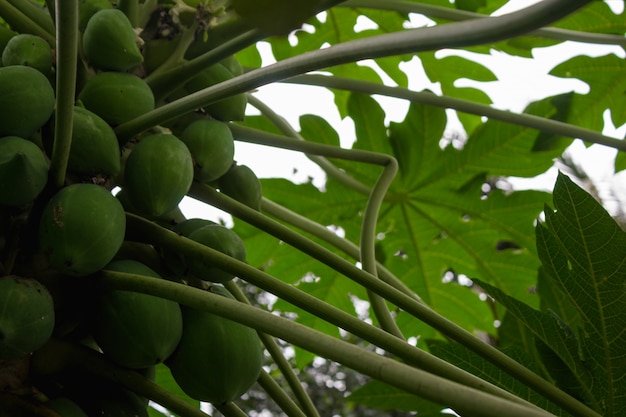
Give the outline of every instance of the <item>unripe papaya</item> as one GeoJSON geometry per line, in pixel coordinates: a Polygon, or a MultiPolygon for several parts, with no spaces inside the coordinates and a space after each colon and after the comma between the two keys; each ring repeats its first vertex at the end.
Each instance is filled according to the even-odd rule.
{"type": "Polygon", "coordinates": [[[256,210],[259,210],[262,197],[262,189],[261,182],[253,171],[245,165],[240,165],[234,164],[225,174],[218,179],[218,187],[221,192],[238,201],[256,210]]]}
{"type": "MultiPolygon", "coordinates": [[[[153,296],[129,291],[105,290],[100,294],[94,315],[93,336],[105,355],[120,365],[134,369],[145,368],[164,361],[174,351],[182,335],[182,317],[179,303],[153,296]]],[[[163,279],[156,272],[143,264],[133,260],[114,260],[103,269],[107,270],[130,273],[163,279]]]]}
{"type": "Polygon", "coordinates": [[[31,67],[14,65],[0,68],[0,136],[18,136],[24,138],[29,138],[49,119],[53,112],[55,104],[55,94],[49,81],[42,73],[31,67]]]}
{"type": "Polygon", "coordinates": [[[193,181],[193,161],[190,153],[185,144],[176,137],[170,134],[153,134],[143,138],[133,148],[125,164],[124,175],[125,189],[132,205],[147,216],[158,217],[172,210],[177,206],[188,191],[193,181]]]}
{"type": "MultiPolygon", "coordinates": [[[[215,225],[216,223],[207,219],[197,218],[191,218],[180,222],[170,229],[182,236],[187,237],[192,233],[202,227],[209,225],[215,225]]],[[[183,256],[176,252],[166,250],[162,250],[161,255],[167,266],[177,275],[182,276],[188,273],[183,256]]]]}
{"type": "Polygon", "coordinates": [[[194,178],[200,182],[207,183],[216,180],[227,172],[232,164],[234,159],[234,141],[232,133],[226,124],[217,120],[201,119],[188,125],[181,135],[181,140],[186,144],[190,151],[194,161],[194,178]]]}
{"type": "Polygon", "coordinates": [[[89,20],[84,30],[82,46],[86,58],[95,68],[105,71],[126,71],[142,63],[143,57],[138,46],[132,24],[124,13],[118,9],[100,9],[89,20]]]}
{"type": "Polygon", "coordinates": [[[110,0],[80,0],[79,5],[79,29],[82,33],[86,27],[88,22],[93,15],[100,10],[105,9],[111,9],[112,5],[110,0]]]}
{"type": "Polygon", "coordinates": [[[0,278],[0,330],[0,360],[16,359],[32,352],[42,347],[52,334],[55,322],[53,300],[45,286],[33,279],[11,275],[0,278]]]}
{"type": "Polygon", "coordinates": [[[176,351],[166,363],[179,387],[190,397],[200,401],[206,401],[216,404],[223,404],[234,400],[246,392],[256,381],[262,369],[262,350],[256,332],[251,328],[211,313],[183,306],[183,335],[176,351]]]}
{"type": "Polygon", "coordinates": [[[75,106],[74,111],[72,137],[68,165],[68,169],[76,173],[87,175],[103,174],[107,176],[116,176],[120,170],[120,159],[121,155],[118,140],[112,128],[98,115],[82,107],[75,106]]]}
{"type": "MultiPolygon", "coordinates": [[[[189,239],[195,241],[232,257],[240,261],[245,262],[246,254],[246,249],[242,240],[234,231],[224,226],[217,224],[202,226],[189,235],[189,239]]],[[[206,281],[221,283],[234,279],[234,275],[215,266],[205,257],[186,257],[186,264],[189,274],[199,279],[206,281]]]]}
{"type": "Polygon", "coordinates": [[[96,272],[111,261],[123,242],[126,222],[124,210],[120,202],[105,188],[92,184],[73,184],[63,188],[52,197],[44,209],[41,219],[39,231],[40,250],[45,254],[51,266],[61,272],[71,276],[83,276],[96,272]]]}
{"type": "Polygon", "coordinates": [[[155,105],[154,96],[150,88],[144,80],[132,74],[117,72],[100,72],[88,80],[80,93],[79,98],[87,109],[97,114],[113,127],[133,119],[154,109],[155,105]]]}
{"type": "Polygon", "coordinates": [[[0,25],[0,57],[8,43],[13,37],[17,35],[17,33],[7,27],[3,25],[0,25]]]}
{"type": "MultiPolygon", "coordinates": [[[[245,94],[241,93],[208,105],[203,108],[208,114],[217,119],[223,121],[240,121],[244,119],[245,111],[247,103],[247,98],[245,94]]],[[[218,63],[205,69],[190,80],[185,84],[185,88],[188,93],[192,93],[231,79],[235,76],[223,65],[218,63]]]]}
{"type": "Polygon", "coordinates": [[[48,163],[43,153],[34,143],[16,136],[0,137],[0,204],[18,206],[34,200],[44,188],[48,178],[48,163]]]}
{"type": "Polygon", "coordinates": [[[2,54],[2,62],[3,66],[20,65],[31,67],[46,75],[51,72],[53,57],[52,47],[43,39],[37,36],[29,34],[20,34],[11,38],[7,44],[2,54]]]}

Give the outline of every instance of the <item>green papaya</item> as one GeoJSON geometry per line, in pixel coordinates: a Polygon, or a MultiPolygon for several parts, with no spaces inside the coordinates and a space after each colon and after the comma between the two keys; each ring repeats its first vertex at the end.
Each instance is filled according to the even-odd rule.
{"type": "Polygon", "coordinates": [[[136,36],[132,24],[125,14],[120,9],[101,9],[94,13],[89,20],[83,32],[82,46],[84,54],[90,64],[101,71],[125,71],[137,66],[143,62],[143,57],[136,40],[136,36]]]}
{"type": "MultiPolygon", "coordinates": [[[[189,239],[221,252],[234,258],[245,263],[246,255],[246,249],[244,243],[234,231],[224,226],[217,224],[213,224],[201,227],[189,234],[189,239]]],[[[189,274],[204,281],[222,283],[233,279],[234,275],[215,266],[205,257],[186,257],[186,266],[189,274]]]]}
{"type": "Polygon", "coordinates": [[[88,417],[88,415],[73,401],[68,398],[64,397],[57,397],[46,402],[45,405],[52,410],[53,410],[61,417],[88,417]]]}
{"type": "Polygon", "coordinates": [[[29,34],[18,34],[9,40],[2,54],[2,62],[3,66],[22,65],[31,67],[46,75],[51,72],[53,61],[53,50],[45,40],[37,36],[29,34]]]}
{"type": "Polygon", "coordinates": [[[0,204],[18,206],[29,202],[35,199],[46,185],[48,177],[48,163],[42,151],[32,142],[16,136],[8,136],[0,139],[0,204]]]}
{"type": "Polygon", "coordinates": [[[154,134],[143,137],[133,148],[126,162],[124,170],[124,188],[132,205],[147,216],[158,217],[176,208],[191,186],[193,179],[193,162],[190,152],[184,143],[174,135],[168,134],[154,134]]]}
{"type": "Polygon", "coordinates": [[[200,182],[207,183],[216,180],[227,172],[233,163],[235,149],[233,136],[226,123],[215,120],[205,119],[201,119],[189,124],[180,137],[189,149],[194,161],[194,178],[200,182]]]}
{"type": "Polygon", "coordinates": [[[243,68],[237,59],[232,55],[220,61],[220,65],[221,64],[227,68],[234,76],[242,75],[244,71],[243,72],[243,68]]]}
{"type": "Polygon", "coordinates": [[[41,218],[39,232],[39,243],[41,252],[46,256],[51,266],[61,272],[71,276],[83,276],[91,274],[99,270],[111,261],[123,243],[126,222],[124,209],[121,204],[106,188],[93,184],[73,184],[63,188],[52,197],[44,209],[41,218]]]}
{"type": "Polygon", "coordinates": [[[55,104],[55,94],[49,81],[42,73],[28,66],[15,65],[0,68],[0,136],[18,136],[24,138],[29,138],[49,119],[53,112],[55,104]]]}
{"type": "Polygon", "coordinates": [[[88,22],[93,15],[100,10],[105,9],[111,9],[112,5],[110,0],[80,0],[79,5],[79,28],[80,32],[84,32],[88,22]]]}
{"type": "MultiPolygon", "coordinates": [[[[251,328],[206,311],[192,309],[183,306],[183,334],[177,350],[166,362],[176,382],[185,393],[196,400],[210,402],[214,404],[222,404],[235,400],[248,391],[257,379],[262,369],[262,349],[256,332],[251,328]]],[[[220,291],[215,293],[223,295],[220,291]]]]}
{"type": "Polygon", "coordinates": [[[219,191],[240,202],[256,210],[260,210],[260,206],[262,197],[262,189],[261,182],[253,171],[247,166],[234,164],[225,174],[218,179],[218,187],[219,191]]]}
{"type": "Polygon", "coordinates": [[[0,330],[0,360],[17,359],[38,349],[48,340],[52,333],[55,321],[53,301],[51,296],[46,287],[34,279],[9,275],[0,278],[0,330]]]}
{"type": "MultiPolygon", "coordinates": [[[[245,111],[247,103],[247,98],[245,94],[241,93],[208,105],[203,107],[206,112],[214,118],[223,121],[240,121],[244,119],[245,111]]],[[[218,63],[203,70],[185,84],[185,90],[190,94],[231,79],[235,76],[223,65],[218,63]]]]}
{"type": "Polygon", "coordinates": [[[118,174],[121,168],[120,160],[121,156],[120,147],[114,131],[100,116],[82,107],[74,106],[73,127],[71,145],[68,163],[68,169],[75,173],[86,175],[102,174],[108,176],[114,176],[118,174]]]}
{"type": "MultiPolygon", "coordinates": [[[[145,368],[162,362],[171,355],[180,340],[182,333],[182,317],[180,307],[178,303],[158,297],[134,292],[114,290],[105,290],[99,295],[94,314],[93,337],[105,355],[118,364],[133,369],[145,368]]],[[[130,273],[162,279],[157,273],[145,265],[133,260],[114,260],[103,269],[107,270],[130,273]]]]}
{"type": "MultiPolygon", "coordinates": [[[[189,219],[186,219],[173,226],[171,229],[175,232],[182,236],[187,237],[196,230],[204,226],[211,225],[215,225],[216,223],[207,219],[197,218],[193,218],[189,219]]],[[[162,257],[168,267],[177,275],[181,276],[186,274],[187,270],[185,264],[184,257],[176,252],[166,250],[162,250],[162,257]]]]}
{"type": "Polygon", "coordinates": [[[100,72],[86,82],[78,97],[86,108],[99,116],[112,126],[116,126],[149,112],[155,108],[155,101],[154,96],[150,88],[144,80],[132,74],[119,72],[100,72]]]}
{"type": "Polygon", "coordinates": [[[175,232],[183,236],[188,237],[191,233],[200,228],[204,226],[211,225],[215,225],[216,223],[210,220],[201,218],[190,218],[183,221],[175,225],[172,229],[175,232]]]}
{"type": "Polygon", "coordinates": [[[15,36],[18,34],[4,25],[0,25],[0,58],[9,41],[15,36]]]}

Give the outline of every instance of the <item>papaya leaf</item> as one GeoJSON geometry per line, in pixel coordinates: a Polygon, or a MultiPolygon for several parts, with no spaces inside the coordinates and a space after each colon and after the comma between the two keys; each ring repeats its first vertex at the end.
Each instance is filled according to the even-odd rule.
{"type": "Polygon", "coordinates": [[[434,417],[441,416],[442,406],[409,394],[379,381],[373,380],[353,391],[347,398],[348,401],[382,410],[407,411],[418,411],[419,416],[434,417]]]}
{"type": "MultiPolygon", "coordinates": [[[[200,402],[191,398],[183,392],[174,379],[169,370],[164,364],[159,364],[155,366],[156,373],[155,374],[155,383],[161,387],[184,400],[188,403],[196,408],[200,408],[200,402]]],[[[154,411],[154,413],[158,413],[156,410],[150,410],[151,414],[154,411]]]]}
{"type": "Polygon", "coordinates": [[[623,289],[626,278],[626,234],[597,201],[563,174],[559,174],[554,191],[555,211],[546,210],[546,223],[537,227],[537,245],[540,258],[546,270],[563,294],[576,309],[582,322],[579,332],[579,354],[592,378],[590,382],[585,379],[586,387],[592,394],[602,415],[620,415],[626,411],[626,389],[623,382],[626,377],[626,366],[623,360],[623,348],[626,344],[626,317],[623,313],[626,307],[626,294],[623,289]]]}
{"type": "MultiPolygon", "coordinates": [[[[546,399],[489,362],[459,344],[446,342],[438,340],[428,340],[426,343],[431,353],[450,363],[500,387],[558,416],[568,416],[570,415],[546,399]]],[[[523,350],[518,347],[512,346],[502,349],[506,354],[536,373],[539,373],[539,367],[523,350]]]]}

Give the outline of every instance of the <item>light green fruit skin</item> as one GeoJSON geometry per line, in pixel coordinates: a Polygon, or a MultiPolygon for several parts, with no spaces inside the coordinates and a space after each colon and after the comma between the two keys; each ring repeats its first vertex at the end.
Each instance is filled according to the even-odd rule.
{"type": "MultiPolygon", "coordinates": [[[[245,111],[247,103],[247,98],[245,94],[238,94],[233,96],[219,101],[203,107],[207,113],[216,119],[223,121],[240,121],[244,119],[245,111]]],[[[218,63],[207,68],[186,83],[185,88],[189,94],[231,79],[235,76],[223,65],[218,63]]]]}
{"type": "Polygon", "coordinates": [[[109,176],[115,176],[120,172],[121,166],[120,160],[121,156],[119,144],[114,131],[100,116],[82,107],[74,106],[74,112],[72,138],[68,165],[68,169],[76,173],[87,175],[103,174],[109,176]]]}
{"type": "Polygon", "coordinates": [[[36,198],[46,185],[48,177],[48,163],[42,151],[33,143],[25,139],[15,136],[0,138],[0,204],[12,206],[17,206],[28,203],[36,198]]]}
{"type": "Polygon", "coordinates": [[[43,211],[39,231],[39,239],[40,251],[45,254],[51,266],[60,272],[72,276],[86,276],[99,270],[111,261],[121,246],[124,238],[126,222],[124,210],[120,202],[105,188],[92,184],[73,184],[63,188],[52,197],[43,211]]]}
{"type": "Polygon", "coordinates": [[[45,286],[33,279],[10,275],[0,278],[0,360],[17,359],[38,349],[49,339],[53,331],[55,319],[53,301],[51,296],[45,286]]]}
{"type": "MultiPolygon", "coordinates": [[[[179,342],[182,335],[182,314],[178,303],[150,295],[126,291],[111,290],[101,292],[96,308],[93,329],[93,336],[105,355],[120,365],[135,369],[145,368],[162,362],[172,354],[179,342]]],[[[130,273],[162,279],[157,273],[142,263],[132,260],[114,260],[103,269],[114,271],[130,273]]]]}
{"type": "Polygon", "coordinates": [[[57,397],[46,402],[45,405],[49,408],[53,410],[57,413],[62,417],[88,417],[86,413],[73,401],[68,398],[64,397],[57,397]]]}
{"type": "Polygon", "coordinates": [[[17,35],[17,33],[7,27],[3,25],[0,25],[0,57],[6,47],[8,43],[13,37],[17,35]]]}
{"type": "Polygon", "coordinates": [[[194,160],[194,178],[200,182],[207,183],[216,180],[227,172],[233,163],[235,149],[233,136],[226,123],[215,120],[203,119],[190,123],[183,132],[180,138],[186,144],[190,151],[194,160]]]}
{"type": "MultiPolygon", "coordinates": [[[[189,239],[221,252],[234,258],[245,263],[246,255],[246,249],[244,243],[234,231],[222,225],[215,224],[201,227],[194,231],[189,235],[189,239]]],[[[204,281],[222,283],[233,279],[234,275],[217,267],[204,257],[189,257],[186,261],[188,273],[204,281]]]]}
{"type": "Polygon", "coordinates": [[[83,32],[82,46],[86,58],[95,68],[105,71],[126,71],[142,63],[143,57],[135,39],[135,33],[131,23],[124,13],[118,9],[101,9],[94,13],[89,20],[83,32]]]}
{"type": "Polygon", "coordinates": [[[228,172],[218,179],[218,187],[221,192],[238,201],[256,210],[260,210],[260,206],[262,197],[262,187],[260,181],[254,172],[250,168],[245,165],[233,165],[228,172]]]}
{"type": "Polygon", "coordinates": [[[52,57],[53,55],[52,49],[46,41],[37,36],[29,34],[18,34],[10,39],[5,48],[2,54],[2,62],[3,66],[20,65],[32,67],[43,74],[50,74],[53,61],[52,57]]]}
{"type": "Polygon", "coordinates": [[[79,3],[79,30],[83,33],[88,22],[93,15],[100,10],[105,9],[111,9],[113,6],[109,0],[81,0],[79,3]]]}
{"type": "Polygon", "coordinates": [[[190,153],[185,144],[176,137],[170,134],[154,134],[142,138],[140,142],[135,145],[126,162],[124,170],[124,181],[129,200],[136,209],[148,216],[157,217],[169,212],[177,206],[188,191],[193,181],[193,161],[190,153]]]}
{"type": "Polygon", "coordinates": [[[223,404],[234,400],[244,394],[256,381],[262,369],[262,350],[256,332],[251,328],[208,312],[183,307],[183,335],[177,350],[166,363],[179,387],[190,397],[200,401],[206,401],[216,404],[223,404]]]}
{"type": "Polygon", "coordinates": [[[133,119],[150,111],[155,108],[155,101],[153,93],[144,80],[132,74],[117,72],[100,72],[88,80],[79,95],[84,107],[98,115],[110,125],[115,126],[133,119]]]}
{"type": "Polygon", "coordinates": [[[55,104],[55,94],[49,81],[42,73],[31,67],[14,65],[0,68],[0,136],[18,136],[24,138],[29,138],[49,119],[53,112],[55,104]]]}

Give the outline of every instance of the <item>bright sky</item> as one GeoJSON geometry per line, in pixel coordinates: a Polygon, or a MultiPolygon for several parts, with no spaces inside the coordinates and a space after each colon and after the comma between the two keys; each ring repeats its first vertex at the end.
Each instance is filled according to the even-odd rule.
{"type": "MultiPolygon", "coordinates": [[[[592,45],[568,42],[557,46],[535,50],[533,59],[514,57],[499,53],[481,57],[481,62],[492,70],[498,78],[498,82],[480,83],[466,79],[457,81],[459,86],[472,86],[484,90],[491,98],[495,107],[519,112],[530,102],[544,97],[574,90],[582,95],[589,91],[587,84],[578,80],[566,80],[548,75],[549,71],[559,63],[576,54],[600,56],[612,53],[624,58],[624,50],[618,47],[592,45]]],[[[355,137],[353,124],[350,119],[341,120],[333,102],[333,95],[325,89],[289,84],[276,84],[259,88],[255,96],[267,104],[298,129],[300,114],[316,114],[322,116],[339,132],[343,146],[349,146],[355,137]]],[[[237,142],[235,159],[240,163],[248,165],[260,177],[285,177],[297,182],[304,182],[311,176],[315,185],[322,186],[324,179],[323,171],[299,153],[237,142]]],[[[612,186],[621,194],[623,205],[626,200],[626,175],[613,176],[612,161],[616,151],[595,145],[587,149],[578,141],[571,149],[576,160],[605,191],[612,186]]],[[[416,91],[428,89],[441,93],[438,85],[431,83],[423,72],[418,62],[414,60],[400,67],[410,76],[409,88],[416,91]]],[[[402,121],[408,108],[408,102],[396,99],[376,97],[386,111],[388,121],[402,121]]],[[[523,188],[534,187],[551,190],[557,173],[555,169],[538,179],[517,181],[516,185],[523,188]]],[[[211,210],[207,212],[206,207],[186,201],[182,209],[189,216],[215,216],[218,212],[211,210]]],[[[603,134],[619,138],[626,136],[626,125],[616,128],[606,116],[607,125],[603,134]]],[[[264,60],[264,66],[273,62],[268,44],[262,42],[259,47],[264,60]]],[[[529,0],[513,0],[502,13],[509,12],[515,7],[527,6],[536,1],[529,0]]],[[[356,24],[360,30],[372,27],[373,22],[364,18],[356,24]]],[[[608,0],[617,12],[625,4],[620,0],[608,0]]],[[[440,51],[437,55],[442,57],[454,53],[450,51],[440,51]]],[[[249,109],[249,114],[258,114],[255,109],[249,109]]],[[[393,85],[392,81],[385,77],[385,83],[393,85]]],[[[415,21],[424,21],[416,16],[415,21]]],[[[362,65],[372,65],[366,61],[362,65]]]]}

